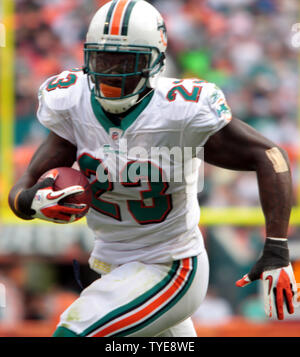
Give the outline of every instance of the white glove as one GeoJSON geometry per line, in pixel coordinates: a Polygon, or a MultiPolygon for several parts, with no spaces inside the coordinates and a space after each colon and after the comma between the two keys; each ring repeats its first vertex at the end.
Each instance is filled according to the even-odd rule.
{"type": "Polygon", "coordinates": [[[39,182],[29,189],[22,191],[19,196],[18,201],[18,206],[21,212],[32,218],[36,218],[57,223],[70,223],[82,218],[86,210],[86,204],[74,204],[60,203],[61,200],[71,195],[83,193],[84,189],[82,186],[71,186],[58,191],[53,191],[53,186],[58,174],[55,170],[52,170],[50,174],[41,182],[39,182]]]}
{"type": "Polygon", "coordinates": [[[262,275],[263,288],[264,302],[265,312],[267,316],[271,318],[275,313],[280,321],[284,319],[284,305],[286,305],[287,310],[289,314],[294,314],[294,307],[298,306],[297,297],[297,287],[291,263],[287,267],[266,271],[262,275]]]}
{"type": "Polygon", "coordinates": [[[247,275],[236,282],[236,286],[243,287],[256,280],[261,279],[263,282],[263,289],[265,312],[269,318],[275,315],[275,311],[278,319],[283,321],[284,317],[284,305],[285,305],[289,314],[294,314],[294,308],[298,306],[297,295],[297,286],[292,267],[289,261],[289,253],[287,243],[287,239],[279,239],[267,238],[262,256],[247,275]]]}

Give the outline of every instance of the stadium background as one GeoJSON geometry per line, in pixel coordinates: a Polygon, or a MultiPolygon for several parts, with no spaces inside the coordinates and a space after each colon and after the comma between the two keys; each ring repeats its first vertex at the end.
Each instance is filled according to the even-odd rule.
{"type": "MultiPolygon", "coordinates": [[[[38,222],[25,222],[13,217],[7,206],[7,194],[12,184],[23,172],[36,148],[48,133],[36,120],[37,92],[40,85],[46,78],[63,70],[82,66],[82,46],[89,21],[98,7],[108,1],[94,0],[0,0],[0,29],[6,40],[0,48],[0,200],[0,282],[5,288],[5,301],[0,298],[0,336],[48,336],[52,334],[60,314],[80,293],[73,274],[72,259],[77,259],[81,265],[82,280],[86,285],[97,277],[87,266],[87,260],[93,244],[93,237],[82,223],[60,226],[38,222]]],[[[298,62],[300,48],[293,47],[293,25],[298,22],[299,4],[296,0],[155,0],[151,1],[165,16],[169,37],[168,64],[166,75],[177,77],[199,77],[217,83],[224,91],[235,116],[250,124],[285,148],[290,156],[294,180],[294,206],[291,219],[290,238],[290,252],[297,280],[300,284],[300,238],[299,231],[300,217],[298,207],[300,203],[299,176],[299,132],[300,128],[298,62]]],[[[210,282],[208,294],[203,305],[193,316],[199,336],[300,336],[300,311],[282,322],[265,319],[260,284],[256,282],[243,289],[236,288],[234,284],[252,266],[262,249],[264,236],[263,217],[260,207],[255,174],[233,172],[206,165],[204,192],[198,195],[202,209],[201,226],[210,260],[210,282]]]]}

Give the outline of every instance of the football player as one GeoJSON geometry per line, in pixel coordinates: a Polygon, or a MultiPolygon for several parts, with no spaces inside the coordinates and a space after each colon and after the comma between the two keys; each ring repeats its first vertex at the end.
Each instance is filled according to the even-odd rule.
{"type": "Polygon", "coordinates": [[[287,234],[292,202],[292,185],[288,158],[284,150],[238,119],[232,118],[230,109],[222,92],[216,85],[197,79],[183,79],[165,78],[160,75],[164,67],[167,44],[167,34],[163,18],[153,6],[142,0],[113,0],[99,9],[91,21],[84,47],[85,64],[83,70],[69,70],[48,79],[39,89],[39,107],[37,115],[40,122],[50,130],[50,134],[34,155],[25,173],[10,191],[9,200],[11,208],[18,217],[27,220],[37,218],[66,224],[80,213],[80,207],[65,207],[58,199],[46,198],[56,179],[55,172],[43,181],[37,183],[40,176],[51,168],[72,165],[76,160],[81,170],[89,179],[93,192],[92,204],[87,217],[88,226],[94,231],[95,243],[89,261],[90,267],[102,276],[82,291],[79,297],[62,315],[54,336],[163,336],[194,337],[196,333],[191,317],[203,300],[207,291],[209,269],[207,256],[198,224],[200,216],[194,180],[183,179],[179,182],[167,178],[159,163],[154,158],[143,161],[133,154],[124,157],[120,148],[120,142],[126,140],[128,151],[140,146],[148,153],[154,148],[191,147],[195,158],[197,148],[204,147],[206,162],[226,169],[256,172],[262,207],[266,222],[266,240],[262,255],[251,271],[236,284],[242,286],[261,278],[266,284],[265,294],[266,313],[282,319],[285,305],[289,313],[293,313],[296,299],[296,285],[289,257],[287,234]],[[113,180],[114,161],[107,158],[112,152],[122,164],[116,175],[119,180],[113,180]],[[102,166],[108,174],[106,180],[100,180],[98,173],[102,166]],[[157,180],[152,180],[152,174],[156,175],[157,180]],[[140,168],[135,170],[136,162],[140,168]]]}

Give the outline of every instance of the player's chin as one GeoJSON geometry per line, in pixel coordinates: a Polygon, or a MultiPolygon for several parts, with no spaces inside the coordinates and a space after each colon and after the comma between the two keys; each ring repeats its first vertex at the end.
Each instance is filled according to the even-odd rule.
{"type": "Polygon", "coordinates": [[[135,89],[139,83],[141,79],[141,75],[137,75],[133,76],[130,76],[124,80],[120,77],[110,78],[99,78],[98,84],[99,83],[100,88],[101,86],[102,85],[112,87],[120,89],[123,89],[124,95],[127,95],[132,93],[135,89]]]}

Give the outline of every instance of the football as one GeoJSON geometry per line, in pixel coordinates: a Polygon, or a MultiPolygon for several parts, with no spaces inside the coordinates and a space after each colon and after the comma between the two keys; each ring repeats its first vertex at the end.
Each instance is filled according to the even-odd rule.
{"type": "Polygon", "coordinates": [[[42,175],[38,181],[44,180],[46,176],[54,170],[58,170],[58,175],[54,183],[53,189],[56,191],[63,189],[70,186],[79,185],[84,188],[84,192],[77,194],[68,196],[60,201],[60,203],[67,204],[86,204],[87,206],[85,211],[83,212],[82,217],[85,216],[89,209],[92,201],[92,192],[91,187],[88,180],[84,174],[80,171],[76,169],[68,167],[57,167],[59,168],[52,169],[46,172],[42,175]]]}

